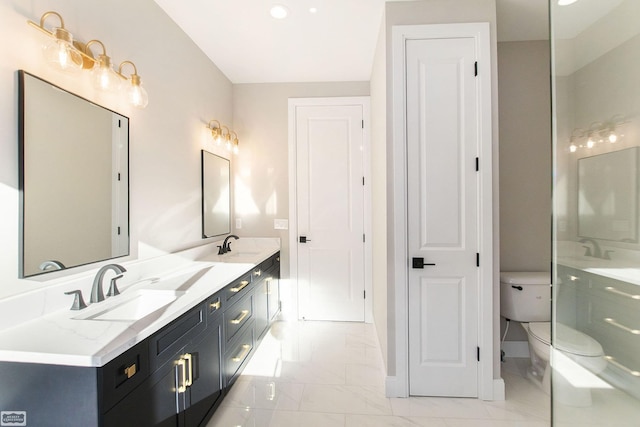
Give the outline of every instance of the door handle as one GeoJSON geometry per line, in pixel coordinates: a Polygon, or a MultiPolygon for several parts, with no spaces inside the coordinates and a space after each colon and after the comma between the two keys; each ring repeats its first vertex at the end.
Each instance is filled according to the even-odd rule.
{"type": "Polygon", "coordinates": [[[299,242],[301,243],[305,243],[310,242],[312,241],[305,236],[300,236],[299,238],[299,242]]]}
{"type": "Polygon", "coordinates": [[[419,269],[423,269],[425,265],[426,266],[434,266],[437,264],[433,263],[426,263],[424,262],[424,258],[420,257],[415,257],[413,258],[412,259],[412,268],[419,269]]]}

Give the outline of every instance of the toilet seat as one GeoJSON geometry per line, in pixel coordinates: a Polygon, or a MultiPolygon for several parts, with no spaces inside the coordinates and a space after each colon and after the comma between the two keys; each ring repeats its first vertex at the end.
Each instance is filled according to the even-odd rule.
{"type": "MultiPolygon", "coordinates": [[[[601,345],[593,338],[581,332],[560,323],[556,323],[556,333],[557,341],[554,345],[555,348],[564,352],[579,356],[590,357],[602,356],[604,353],[601,345]]],[[[542,342],[547,345],[551,344],[551,322],[532,322],[528,324],[528,329],[532,337],[542,342]]]]}

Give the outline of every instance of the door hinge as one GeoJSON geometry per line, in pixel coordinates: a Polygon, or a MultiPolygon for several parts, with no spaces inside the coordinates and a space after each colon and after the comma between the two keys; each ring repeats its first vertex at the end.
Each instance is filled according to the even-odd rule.
{"type": "Polygon", "coordinates": [[[120,129],[121,125],[121,120],[118,120],[118,126],[120,129]]]}
{"type": "Polygon", "coordinates": [[[117,228],[117,235],[120,235],[121,233],[121,229],[119,225],[117,228]]]}
{"type": "Polygon", "coordinates": [[[475,74],[473,75],[478,76],[478,62],[476,61],[474,65],[474,72],[475,74]]]}
{"type": "Polygon", "coordinates": [[[362,239],[363,243],[366,242],[365,234],[363,234],[363,241],[362,239]]]}
{"type": "Polygon", "coordinates": [[[480,359],[480,349],[478,345],[477,350],[477,360],[479,363],[480,359]]]}
{"type": "Polygon", "coordinates": [[[364,119],[363,121],[362,119],[361,124],[362,129],[364,129],[364,119]]]}
{"type": "Polygon", "coordinates": [[[367,290],[363,291],[363,298],[366,299],[366,291],[367,290]]]}
{"type": "Polygon", "coordinates": [[[477,156],[475,159],[475,170],[478,171],[479,171],[479,159],[477,156]]]}
{"type": "Polygon", "coordinates": [[[121,175],[119,172],[117,175],[117,181],[121,181],[121,175]]]}
{"type": "Polygon", "coordinates": [[[363,175],[362,180],[362,184],[364,187],[365,183],[365,178],[363,175]]]}
{"type": "Polygon", "coordinates": [[[476,253],[476,266],[479,267],[480,265],[480,257],[479,253],[476,253]]]}

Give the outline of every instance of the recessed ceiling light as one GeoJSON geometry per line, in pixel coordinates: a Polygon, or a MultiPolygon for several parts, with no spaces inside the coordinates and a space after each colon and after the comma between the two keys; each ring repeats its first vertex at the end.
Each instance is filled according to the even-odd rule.
{"type": "Polygon", "coordinates": [[[313,14],[317,13],[318,9],[315,7],[311,7],[309,10],[309,12],[313,14]]]}
{"type": "Polygon", "coordinates": [[[281,5],[275,5],[270,9],[270,13],[273,18],[278,19],[283,19],[287,17],[289,12],[287,8],[285,6],[281,5]]]}
{"type": "Polygon", "coordinates": [[[558,5],[561,6],[566,6],[574,3],[578,0],[558,0],[558,5]]]}

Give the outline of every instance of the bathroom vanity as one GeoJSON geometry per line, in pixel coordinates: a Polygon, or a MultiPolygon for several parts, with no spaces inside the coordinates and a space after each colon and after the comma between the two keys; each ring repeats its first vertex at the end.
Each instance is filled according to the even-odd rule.
{"type": "Polygon", "coordinates": [[[62,310],[0,332],[0,407],[3,411],[26,412],[28,425],[71,426],[199,426],[210,418],[228,390],[251,358],[257,345],[280,310],[279,286],[280,254],[278,249],[267,249],[250,253],[234,252],[219,257],[211,251],[198,253],[194,260],[172,274],[139,281],[123,290],[122,294],[79,311],[62,310]]]}

